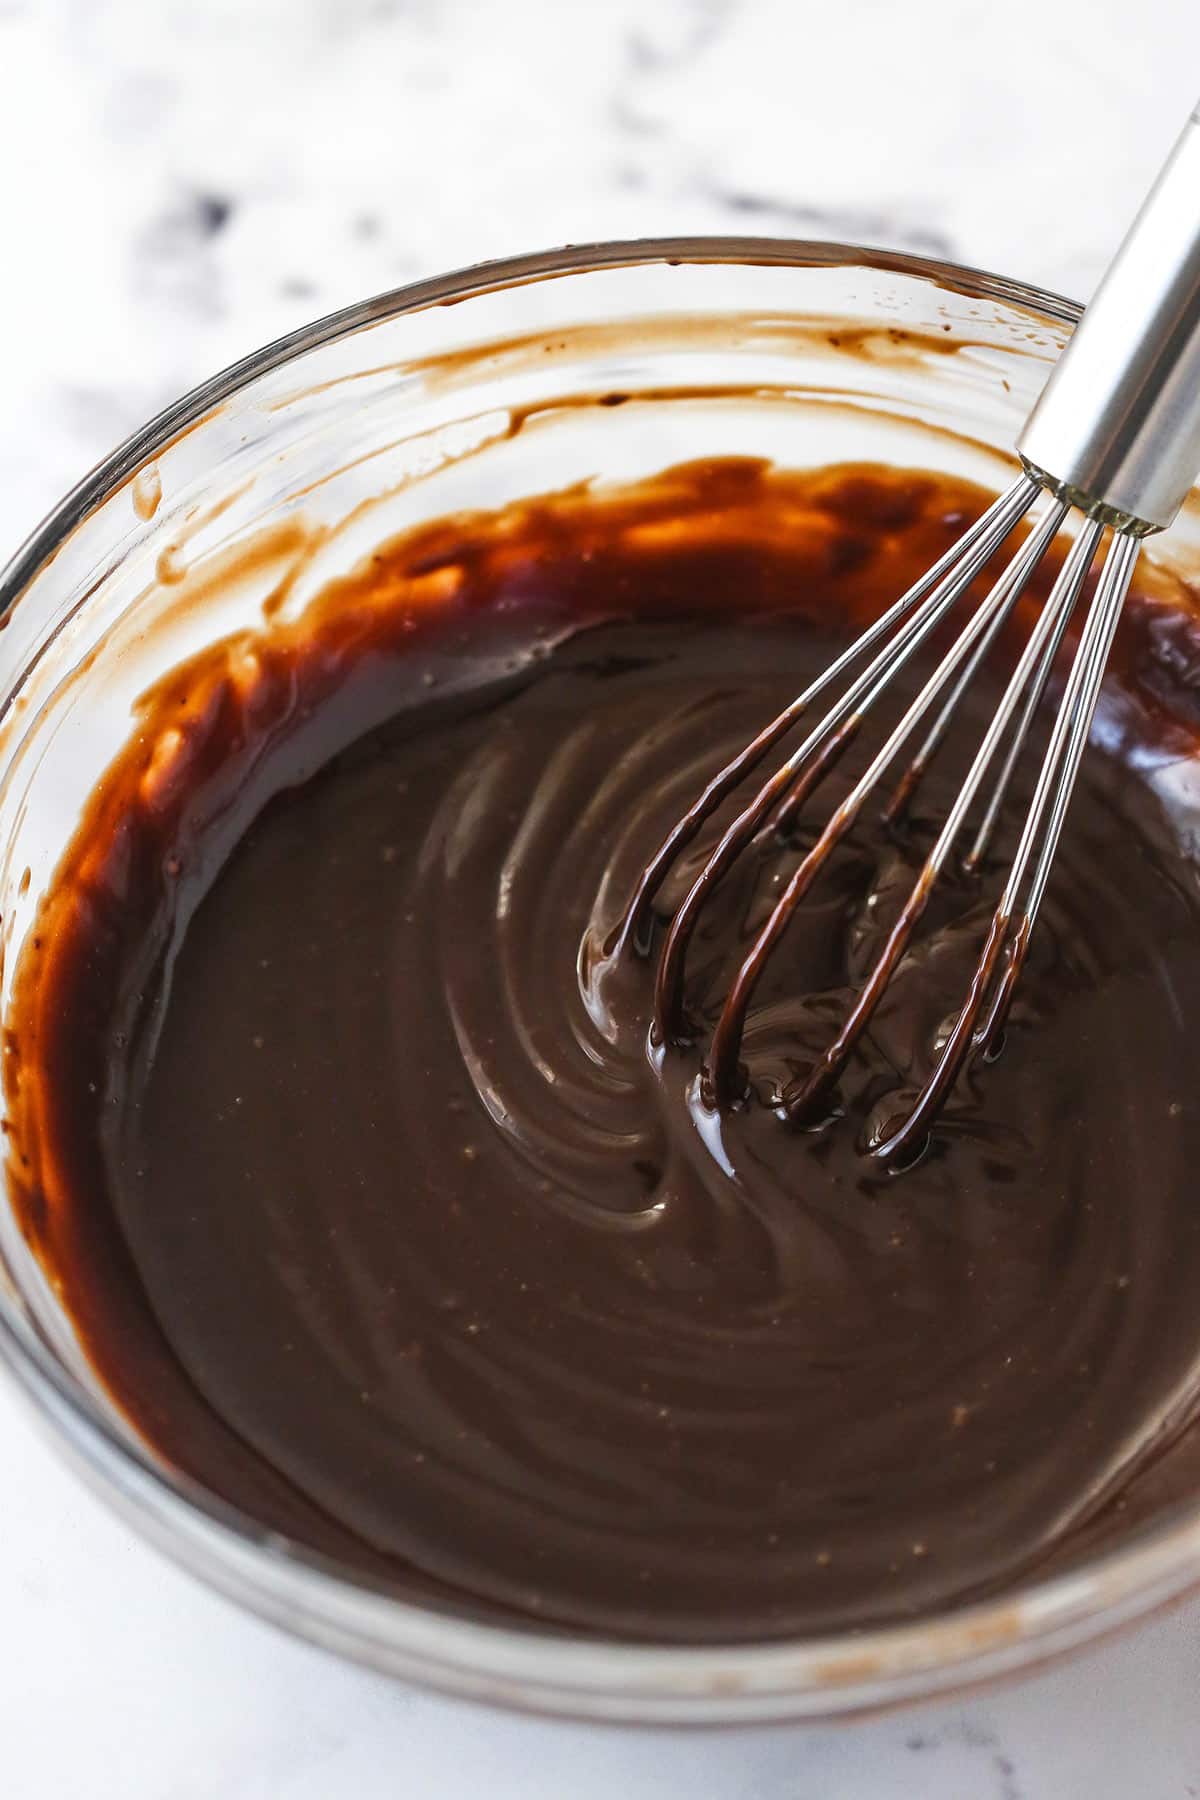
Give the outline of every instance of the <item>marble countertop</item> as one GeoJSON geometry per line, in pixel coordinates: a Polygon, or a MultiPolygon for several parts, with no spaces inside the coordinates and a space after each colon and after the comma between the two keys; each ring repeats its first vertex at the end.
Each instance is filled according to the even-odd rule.
{"type": "MultiPolygon", "coordinates": [[[[842,0],[404,0],[0,0],[0,239],[7,253],[0,302],[0,554],[7,553],[67,485],[151,412],[241,352],[339,304],[454,264],[569,240],[709,230],[845,237],[955,256],[1086,297],[1132,207],[1195,99],[1200,23],[1194,0],[1140,0],[1135,19],[1119,0],[999,17],[983,0],[842,0]]],[[[1200,1601],[1055,1670],[979,1697],[838,1728],[686,1736],[530,1722],[430,1697],[348,1667],[277,1634],[178,1574],[100,1508],[54,1458],[8,1385],[0,1385],[0,1721],[5,1793],[21,1800],[376,1800],[397,1796],[748,1800],[1115,1800],[1200,1795],[1200,1601]]]]}

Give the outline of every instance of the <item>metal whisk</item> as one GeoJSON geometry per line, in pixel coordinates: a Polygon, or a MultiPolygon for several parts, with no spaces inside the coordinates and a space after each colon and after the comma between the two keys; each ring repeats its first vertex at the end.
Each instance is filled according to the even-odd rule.
{"type": "Polygon", "coordinates": [[[877,1008],[976,801],[991,783],[965,865],[981,864],[1059,649],[1106,529],[1112,537],[1086,613],[1012,863],[964,1000],[914,1104],[880,1130],[869,1149],[894,1164],[915,1154],[968,1058],[997,1046],[1049,876],[1090,727],[1110,648],[1143,538],[1172,524],[1200,468],[1200,111],[1197,107],[1049,380],[1016,446],[1024,472],[920,579],[709,782],[643,872],[625,918],[622,938],[643,939],[649,908],[671,866],[711,815],[831,688],[852,677],[819,721],[727,827],[672,919],[659,962],[653,1031],[660,1044],[685,1037],[684,987],[687,952],[701,912],[735,861],[764,826],[782,834],[853,739],[895,677],[956,604],[1040,495],[1046,504],[1027,537],[799,864],[739,966],[712,1037],[704,1078],[705,1098],[722,1108],[741,1095],[740,1051],[748,1007],[764,967],[834,849],[903,748],[924,727],[886,811],[894,821],[908,805],[962,698],[1071,508],[1085,515],[933,847],[842,1027],[809,1073],[784,1088],[781,1108],[800,1121],[816,1116],[877,1008]]]}

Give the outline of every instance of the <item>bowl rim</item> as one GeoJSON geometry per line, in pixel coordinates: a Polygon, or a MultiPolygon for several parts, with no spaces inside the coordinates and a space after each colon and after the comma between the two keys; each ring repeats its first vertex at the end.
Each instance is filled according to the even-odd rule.
{"type": "MultiPolygon", "coordinates": [[[[93,1486],[160,1548],[212,1584],[294,1632],[425,1685],[530,1710],[628,1722],[730,1723],[837,1716],[977,1683],[1061,1653],[1166,1603],[1200,1580],[1200,1501],[1177,1509],[1145,1536],[1064,1572],[1030,1580],[1002,1596],[908,1622],[802,1639],[701,1646],[565,1636],[443,1612],[405,1599],[274,1533],[153,1458],[148,1449],[119,1430],[57,1360],[0,1283],[0,1358],[60,1449],[93,1486]]],[[[943,259],[834,241],[720,235],[604,241],[487,261],[381,293],[284,334],[202,382],[144,424],[68,491],[0,571],[0,620],[73,531],[149,460],[249,383],[301,355],[387,319],[532,282],[650,264],[754,264],[808,268],[855,267],[922,278],[966,297],[999,300],[1070,328],[1082,314],[1076,303],[1027,283],[943,259]]]]}

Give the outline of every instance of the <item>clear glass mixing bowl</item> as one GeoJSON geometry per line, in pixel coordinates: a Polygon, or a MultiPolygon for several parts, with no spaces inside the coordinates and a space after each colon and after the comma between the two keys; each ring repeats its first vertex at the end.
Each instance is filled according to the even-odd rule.
{"type": "MultiPolygon", "coordinates": [[[[300,330],[214,378],[148,425],[67,496],[0,576],[0,1006],[6,1009],[15,961],[91,783],[129,733],[132,702],[164,669],[204,641],[259,618],[265,598],[288,614],[374,542],[419,519],[594,478],[630,478],[700,454],[751,454],[798,466],[861,458],[947,469],[999,487],[1012,475],[1010,443],[1079,309],[1046,293],[959,267],[832,244],[712,239],[598,245],[488,265],[388,294],[300,330]],[[590,403],[613,391],[633,397],[621,407],[590,403]]],[[[171,1471],[131,1429],[93,1374],[54,1292],[0,1200],[0,1351],[54,1440],[89,1482],[157,1545],[229,1595],[300,1634],[398,1675],[507,1704],[599,1718],[709,1722],[834,1715],[985,1679],[1077,1645],[1160,1604],[1200,1579],[1200,1500],[1147,1526],[1118,1551],[971,1608],[850,1636],[736,1647],[686,1648],[591,1641],[479,1623],[400,1601],[264,1530],[171,1471]]],[[[1200,514],[1191,508],[1151,554],[1180,568],[1200,565],[1200,514]]]]}

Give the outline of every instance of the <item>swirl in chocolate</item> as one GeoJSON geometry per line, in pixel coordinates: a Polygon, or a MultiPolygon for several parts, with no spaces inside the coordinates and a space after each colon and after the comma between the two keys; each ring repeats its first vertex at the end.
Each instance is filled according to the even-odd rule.
{"type": "MultiPolygon", "coordinates": [[[[1200,636],[1183,590],[1135,594],[1002,1056],[957,1092],[922,1163],[897,1177],[860,1154],[872,1113],[922,1078],[963,991],[1013,838],[1000,835],[983,882],[950,881],[823,1119],[801,1131],[778,1117],[778,1092],[824,1046],[895,915],[997,690],[984,682],[929,777],[903,834],[866,819],[842,847],[757,991],[744,1044],[751,1101],[721,1116],[700,1103],[698,1053],[648,1044],[653,955],[611,945],[639,869],[706,779],[947,544],[986,497],[950,479],[855,467],[798,475],[727,461],[689,466],[627,491],[581,491],[420,528],[322,595],[301,620],[210,650],[160,683],[86,815],[23,955],[8,1027],[11,1160],[25,1223],[108,1387],[161,1455],[254,1518],[402,1593],[491,1616],[635,1639],[715,1642],[854,1627],[975,1597],[1084,1550],[1187,1491],[1200,1318],[1200,1217],[1193,1201],[1200,1119],[1190,1068],[1200,997],[1200,923],[1186,783],[1197,722],[1188,684],[1200,636]]],[[[689,962],[688,1008],[709,1024],[742,946],[858,768],[852,753],[785,841],[762,840],[706,913],[689,962]]],[[[657,900],[657,935],[713,839],[693,845],[657,900]]]]}

